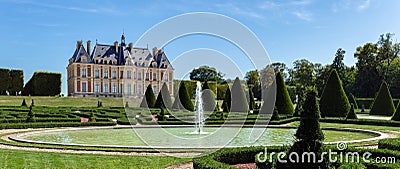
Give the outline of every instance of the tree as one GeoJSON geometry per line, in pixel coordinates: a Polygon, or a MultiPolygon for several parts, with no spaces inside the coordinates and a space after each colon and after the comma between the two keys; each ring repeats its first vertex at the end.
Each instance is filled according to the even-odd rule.
{"type": "Polygon", "coordinates": [[[288,68],[287,67],[285,63],[279,62],[275,62],[271,64],[271,66],[275,71],[275,73],[280,72],[281,72],[282,76],[284,79],[287,78],[287,74],[286,72],[288,68]]]}
{"type": "Polygon", "coordinates": [[[279,71],[276,75],[276,86],[277,84],[276,93],[276,97],[275,106],[280,114],[284,114],[293,115],[294,111],[294,108],[291,100],[287,89],[283,78],[281,73],[279,71]]]}
{"type": "MultiPolygon", "coordinates": [[[[377,43],[378,49],[377,58],[383,62],[386,62],[386,68],[381,68],[381,74],[384,78],[385,81],[388,81],[388,77],[390,70],[391,61],[395,58],[396,58],[399,52],[400,52],[399,43],[395,43],[393,42],[393,38],[394,34],[390,33],[385,33],[387,34],[381,34],[378,42],[377,43]]],[[[381,63],[381,67],[383,65],[383,63],[381,63]]]]}
{"type": "Polygon", "coordinates": [[[208,86],[208,81],[205,81],[202,87],[202,90],[210,89],[209,84],[208,86]]]}
{"type": "Polygon", "coordinates": [[[337,72],[334,68],[331,73],[324,89],[321,97],[320,102],[321,113],[322,117],[346,117],[348,112],[350,108],[350,104],[346,95],[344,91],[340,80],[337,72]]]}
{"type": "Polygon", "coordinates": [[[180,102],[183,107],[184,108],[189,111],[194,111],[194,106],[192,102],[190,96],[189,98],[189,94],[186,88],[185,82],[183,80],[180,84],[179,89],[179,97],[178,97],[180,101],[180,102]]]}
{"type": "Polygon", "coordinates": [[[400,121],[400,101],[397,106],[396,111],[391,119],[391,120],[400,121]]]}
{"type": "Polygon", "coordinates": [[[150,84],[147,87],[146,91],[145,92],[145,96],[144,96],[140,105],[140,107],[145,108],[154,108],[156,98],[155,100],[155,98],[154,93],[150,84]]]}
{"type": "Polygon", "coordinates": [[[315,80],[314,71],[314,64],[305,59],[300,59],[302,60],[297,60],[293,63],[294,65],[293,72],[292,70],[291,76],[293,76],[293,80],[297,83],[294,84],[298,84],[303,87],[309,86],[313,86],[315,80]]]}
{"type": "Polygon", "coordinates": [[[217,71],[216,68],[207,66],[200,66],[199,68],[191,70],[193,71],[191,72],[190,73],[190,79],[192,80],[204,82],[207,81],[215,81],[218,83],[222,83],[223,81],[223,75],[222,73],[217,71]]]}
{"type": "Polygon", "coordinates": [[[231,107],[230,111],[233,112],[248,112],[248,108],[249,108],[245,93],[242,87],[242,85],[238,77],[237,76],[232,86],[231,95],[231,107]]]}
{"type": "Polygon", "coordinates": [[[383,81],[380,87],[377,95],[375,98],[370,111],[370,115],[375,115],[392,116],[395,111],[395,109],[393,101],[389,90],[386,82],[384,81],[383,81]]]}
{"type": "Polygon", "coordinates": [[[171,109],[172,105],[171,96],[170,98],[170,93],[169,91],[166,83],[163,83],[163,85],[157,97],[157,101],[156,99],[154,108],[166,108],[171,109]]]}
{"type": "Polygon", "coordinates": [[[340,78],[343,79],[343,76],[344,72],[343,74],[345,67],[345,65],[343,61],[345,53],[345,52],[346,51],[341,48],[339,48],[336,53],[331,67],[337,71],[339,75],[340,78]]]}
{"type": "Polygon", "coordinates": [[[351,107],[349,112],[346,117],[346,119],[357,119],[357,116],[354,110],[354,104],[351,104],[351,107]]]}
{"type": "Polygon", "coordinates": [[[387,69],[388,66],[390,71],[387,74],[387,81],[390,87],[390,91],[392,92],[392,96],[395,98],[400,98],[400,78],[397,77],[400,77],[400,57],[395,57],[391,62],[390,66],[389,67],[387,63],[384,64],[384,69],[387,69]]]}
{"type": "Polygon", "coordinates": [[[10,78],[9,75],[9,71],[8,69],[4,69],[0,68],[0,95],[5,95],[7,90],[8,90],[10,78]]]}
{"type": "Polygon", "coordinates": [[[231,91],[229,87],[227,87],[226,90],[224,99],[222,105],[223,112],[230,112],[231,106],[231,91]]]}
{"type": "Polygon", "coordinates": [[[248,92],[249,94],[249,110],[254,110],[255,106],[254,93],[253,95],[252,88],[249,88],[248,92]]]}
{"type": "Polygon", "coordinates": [[[357,60],[356,66],[358,70],[355,80],[355,90],[356,90],[355,94],[359,97],[374,97],[376,88],[378,88],[381,81],[382,81],[382,77],[379,72],[378,69],[379,64],[380,66],[380,61],[377,57],[378,48],[376,44],[370,43],[366,43],[365,45],[358,47],[357,48],[355,53],[354,56],[358,61],[357,60]]]}
{"type": "Polygon", "coordinates": [[[32,110],[33,106],[32,104],[29,108],[28,117],[26,120],[26,122],[36,122],[34,112],[32,110]]]}
{"type": "Polygon", "coordinates": [[[259,78],[259,74],[257,70],[252,70],[248,72],[247,72],[245,76],[246,83],[249,88],[251,88],[250,92],[251,91],[253,92],[253,96],[259,99],[261,98],[261,91],[259,78]]]}

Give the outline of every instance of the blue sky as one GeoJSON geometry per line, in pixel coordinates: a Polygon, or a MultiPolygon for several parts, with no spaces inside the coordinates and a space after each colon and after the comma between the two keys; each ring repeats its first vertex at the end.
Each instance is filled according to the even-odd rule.
{"type": "MultiPolygon", "coordinates": [[[[352,66],[355,62],[353,55],[356,47],[368,42],[376,42],[380,34],[389,32],[397,34],[395,38],[400,37],[400,22],[396,19],[400,14],[400,1],[394,0],[292,0],[270,1],[130,1],[86,1],[70,0],[66,1],[24,0],[0,0],[0,43],[2,51],[0,67],[23,69],[25,74],[25,80],[29,79],[34,71],[41,70],[59,72],[63,73],[63,94],[66,90],[66,66],[75,49],[76,40],[89,41],[110,44],[119,39],[124,29],[128,42],[134,42],[145,32],[156,24],[168,18],[189,12],[211,12],[225,15],[237,20],[249,28],[260,40],[266,49],[272,62],[285,62],[290,68],[294,60],[305,58],[311,61],[326,64],[331,63],[336,50],[340,47],[346,50],[345,64],[352,66]]],[[[168,57],[172,60],[183,54],[200,54],[196,56],[199,61],[206,60],[200,55],[218,55],[222,53],[229,58],[240,57],[238,49],[225,41],[214,37],[206,36],[189,36],[175,41],[164,47],[168,57]],[[198,48],[209,48],[211,53],[187,52],[198,48]],[[217,53],[211,51],[221,51],[217,53]]],[[[230,78],[238,76],[238,70],[229,68],[228,64],[209,65],[215,66],[230,78]]],[[[177,78],[182,78],[188,69],[179,70],[179,65],[175,64],[177,71],[177,78]]],[[[251,68],[243,68],[242,73],[251,68]]]]}

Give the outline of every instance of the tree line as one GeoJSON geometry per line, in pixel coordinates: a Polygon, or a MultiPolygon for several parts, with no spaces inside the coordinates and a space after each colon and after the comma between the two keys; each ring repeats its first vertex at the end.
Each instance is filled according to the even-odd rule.
{"type": "MultiPolygon", "coordinates": [[[[346,66],[343,61],[346,53],[345,49],[339,48],[334,55],[332,63],[324,65],[320,63],[313,63],[306,59],[301,59],[293,61],[293,67],[289,68],[285,63],[278,62],[267,65],[263,70],[252,70],[246,73],[245,79],[246,83],[253,92],[255,98],[261,99],[261,89],[260,78],[267,76],[271,68],[276,72],[281,72],[291,94],[292,99],[295,99],[295,95],[301,95],[307,86],[316,86],[319,98],[332,70],[336,70],[342,83],[344,90],[347,95],[351,94],[357,97],[368,98],[374,98],[382,82],[386,81],[394,98],[400,98],[400,59],[399,55],[400,49],[400,43],[396,42],[392,33],[381,34],[376,44],[369,42],[356,48],[356,52],[352,56],[357,59],[356,65],[346,66]]],[[[223,79],[223,73],[219,72],[213,67],[203,66],[192,70],[190,74],[190,80],[209,81],[215,81],[219,84],[227,83],[232,80],[227,79],[223,79]]]]}

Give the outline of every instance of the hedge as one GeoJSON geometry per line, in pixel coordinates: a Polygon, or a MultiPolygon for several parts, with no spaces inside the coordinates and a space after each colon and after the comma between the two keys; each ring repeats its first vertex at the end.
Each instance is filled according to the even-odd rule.
{"type": "Polygon", "coordinates": [[[400,150],[400,138],[390,138],[388,139],[383,139],[378,142],[378,148],[381,149],[386,149],[398,151],[400,150]]]}
{"type": "Polygon", "coordinates": [[[43,72],[35,72],[29,81],[25,84],[23,92],[23,95],[40,96],[52,96],[59,95],[61,92],[61,73],[43,72]]]}
{"type": "Polygon", "coordinates": [[[36,128],[45,128],[64,127],[73,127],[92,126],[109,126],[116,125],[116,123],[114,122],[62,122],[58,123],[46,122],[41,122],[39,123],[6,123],[0,124],[0,129],[17,129],[36,128]]]}
{"type": "Polygon", "coordinates": [[[18,70],[2,69],[0,67],[0,95],[5,95],[6,93],[6,91],[8,91],[10,95],[14,95],[21,91],[23,91],[23,87],[24,83],[23,78],[24,78],[22,70],[18,70]]]}
{"type": "MultiPolygon", "coordinates": [[[[205,155],[206,156],[197,157],[193,159],[193,167],[197,169],[207,169],[228,168],[236,168],[228,164],[252,163],[255,161],[255,157],[258,153],[266,151],[264,147],[244,147],[242,148],[229,148],[221,149],[211,154],[205,155]]],[[[280,146],[279,147],[275,146],[274,147],[270,146],[272,147],[267,147],[269,153],[270,152],[277,152],[286,151],[287,149],[286,147],[280,146]]]]}
{"type": "Polygon", "coordinates": [[[322,122],[333,123],[352,124],[367,125],[386,126],[400,127],[400,121],[385,120],[371,119],[346,119],[348,120],[341,118],[322,118],[318,121],[322,122]]]}
{"type": "Polygon", "coordinates": [[[277,86],[276,91],[276,95],[275,106],[280,114],[286,114],[293,115],[294,111],[294,109],[290,96],[286,87],[286,85],[282,76],[281,72],[278,72],[276,75],[276,84],[277,86]]]}
{"type": "MultiPolygon", "coordinates": [[[[35,118],[35,121],[38,122],[81,122],[81,119],[79,118],[35,118]]],[[[2,119],[1,118],[0,123],[25,123],[26,119],[27,118],[20,118],[18,119],[2,119]]],[[[36,117],[36,114],[35,115],[36,117]]]]}

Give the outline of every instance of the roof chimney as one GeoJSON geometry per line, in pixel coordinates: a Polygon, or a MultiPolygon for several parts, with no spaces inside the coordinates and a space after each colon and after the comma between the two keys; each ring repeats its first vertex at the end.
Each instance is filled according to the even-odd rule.
{"type": "Polygon", "coordinates": [[[91,41],[89,39],[87,42],[87,52],[90,56],[91,45],[91,41]]]}
{"type": "Polygon", "coordinates": [[[76,46],[77,50],[78,49],[81,47],[82,43],[82,41],[77,41],[76,46]]]}
{"type": "Polygon", "coordinates": [[[133,43],[129,43],[128,46],[129,50],[132,51],[133,47],[133,43]]]}
{"type": "Polygon", "coordinates": [[[118,51],[118,41],[116,41],[114,42],[115,50],[117,53],[118,51]]]}
{"type": "Polygon", "coordinates": [[[154,47],[152,50],[154,58],[156,55],[158,50],[157,47],[154,47]]]}

